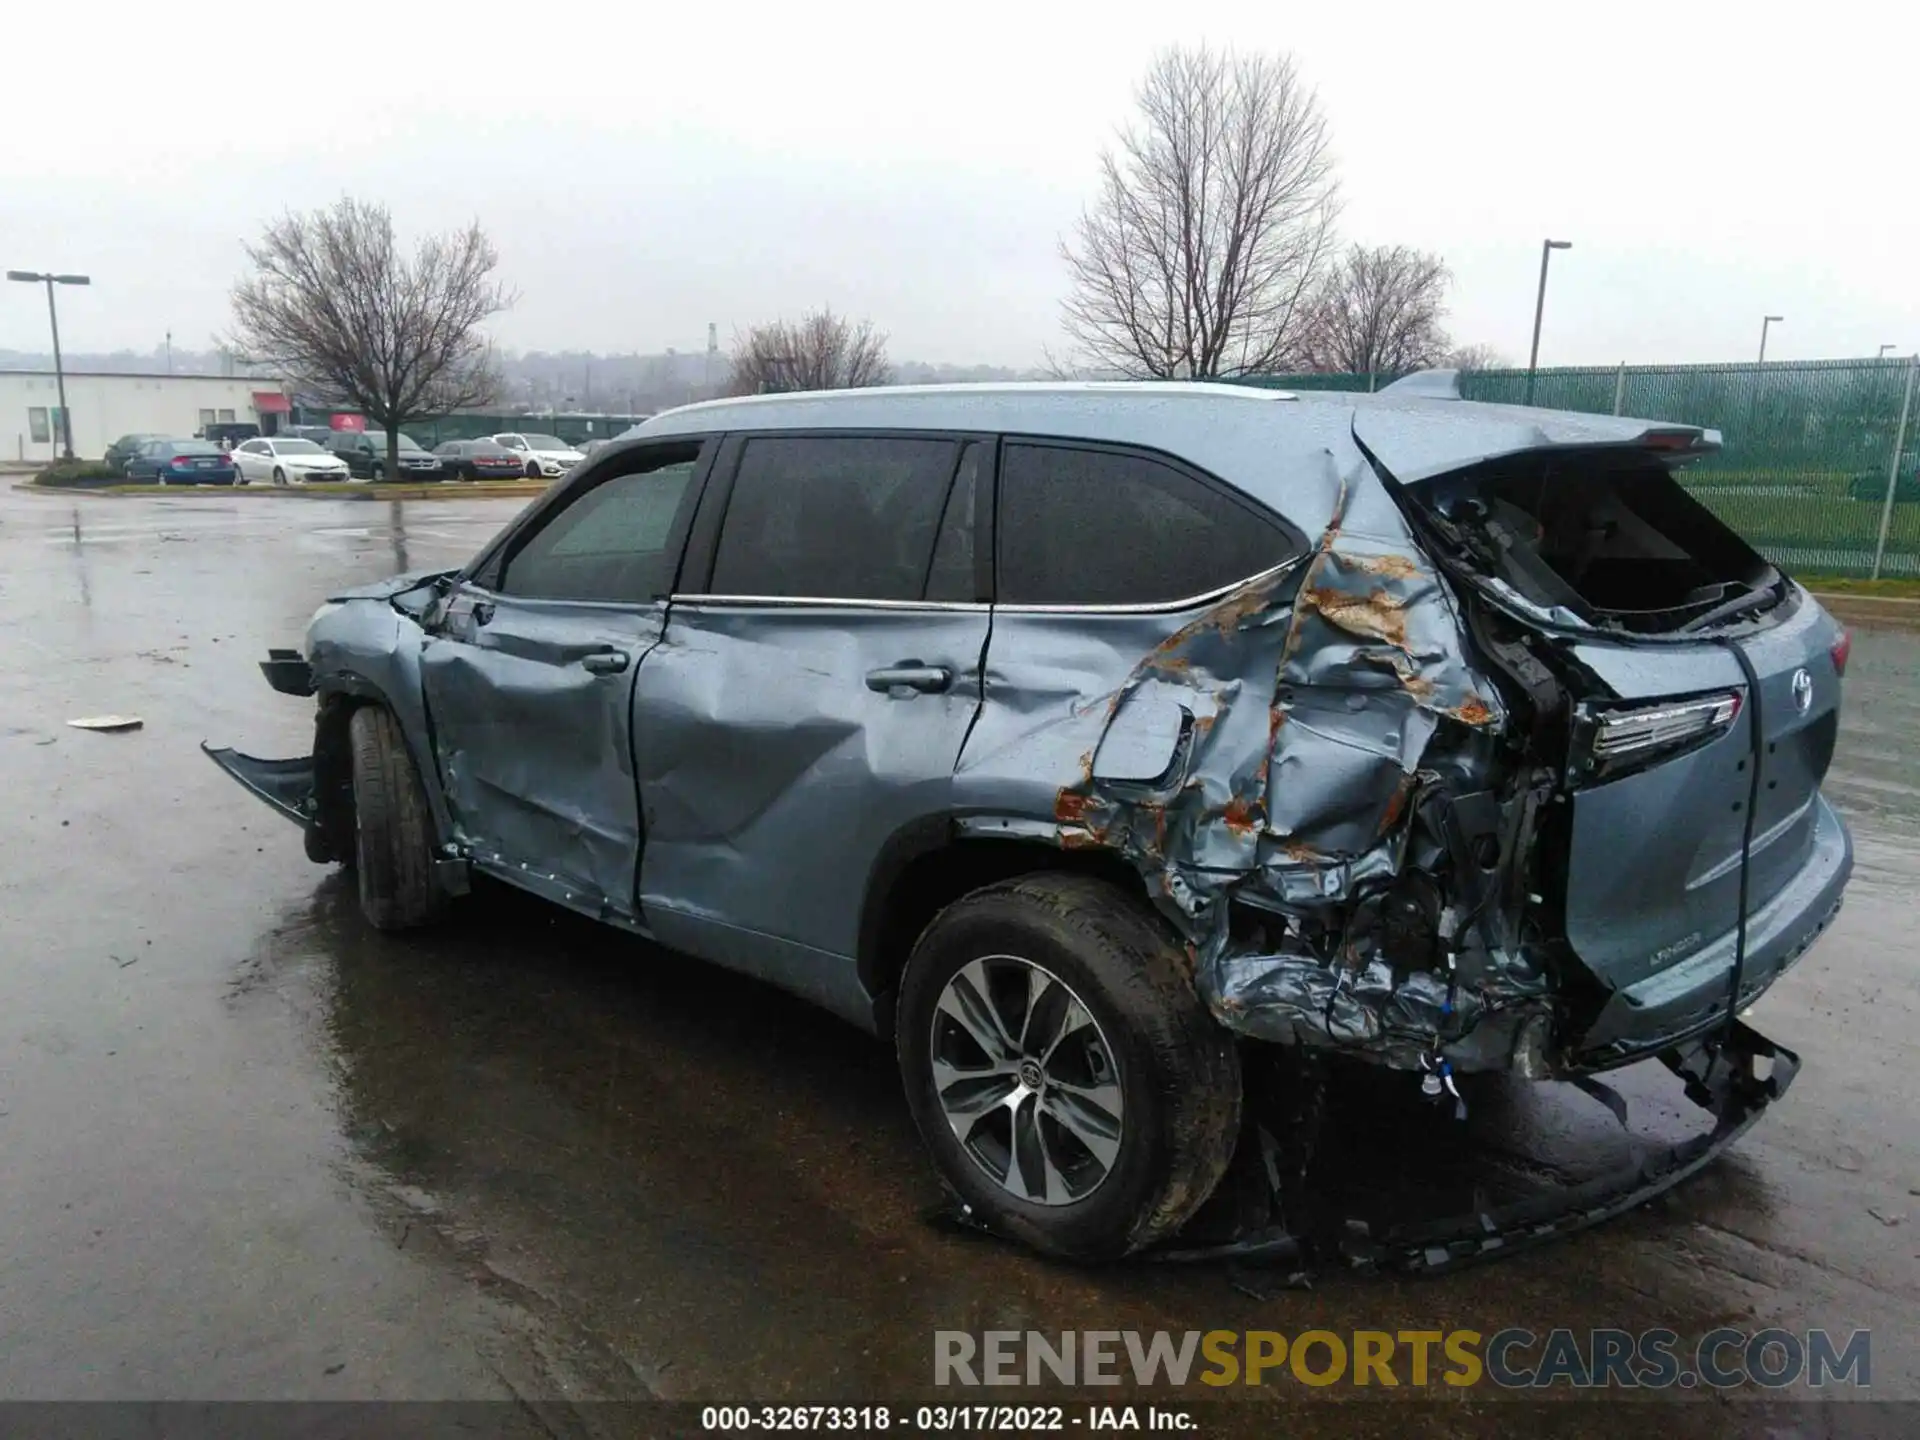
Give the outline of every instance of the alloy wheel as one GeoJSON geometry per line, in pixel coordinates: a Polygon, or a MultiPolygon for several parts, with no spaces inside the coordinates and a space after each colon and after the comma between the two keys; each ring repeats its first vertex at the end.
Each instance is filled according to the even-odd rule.
{"type": "Polygon", "coordinates": [[[1079,996],[1058,976],[1028,959],[994,954],[967,962],[948,980],[935,1006],[928,1053],[936,1101],[958,1142],[977,1166],[1015,1197],[1030,1203],[1057,1207],[1083,1200],[1108,1178],[1118,1156],[1124,1131],[1124,1104],[1118,1067],[1106,1035],[1079,996]]]}

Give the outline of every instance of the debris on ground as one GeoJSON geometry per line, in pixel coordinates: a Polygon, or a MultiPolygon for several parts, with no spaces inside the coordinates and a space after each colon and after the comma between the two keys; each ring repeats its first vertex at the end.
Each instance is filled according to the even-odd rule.
{"type": "Polygon", "coordinates": [[[1906,1212],[1895,1212],[1877,1207],[1869,1206],[1867,1213],[1888,1227],[1893,1227],[1902,1223],[1907,1217],[1906,1212]]]}
{"type": "Polygon", "coordinates": [[[143,728],[144,722],[140,717],[109,714],[72,719],[67,722],[70,727],[101,732],[123,732],[143,728]]]}

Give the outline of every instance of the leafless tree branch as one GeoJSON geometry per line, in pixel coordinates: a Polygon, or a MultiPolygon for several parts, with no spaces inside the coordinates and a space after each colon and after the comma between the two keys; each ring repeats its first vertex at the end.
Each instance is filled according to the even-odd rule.
{"type": "Polygon", "coordinates": [[[1511,368],[1512,362],[1493,345],[1478,343],[1457,347],[1448,352],[1442,363],[1445,367],[1464,373],[1483,370],[1511,368]]]}
{"type": "Polygon", "coordinates": [[[345,198],[329,209],[287,215],[268,226],[259,243],[246,247],[252,271],[232,292],[235,349],[282,369],[332,402],[361,412],[388,433],[387,475],[398,473],[398,435],[406,424],[489,403],[499,388],[490,345],[477,327],[512,303],[513,296],[493,279],[498,253],[476,222],[461,231],[423,238],[410,259],[398,251],[390,213],[382,206],[345,198]]]}
{"type": "Polygon", "coordinates": [[[1061,250],[1072,281],[1062,320],[1085,368],[1135,377],[1205,377],[1281,370],[1296,357],[1304,302],[1325,264],[1338,211],[1337,188],[1324,116],[1287,56],[1247,56],[1201,48],[1175,47],[1159,55],[1137,91],[1138,116],[1102,158],[1099,195],[1061,250]]]}
{"type": "Polygon", "coordinates": [[[886,336],[876,331],[869,320],[855,324],[825,309],[809,314],[796,323],[780,320],[757,326],[736,338],[731,358],[730,393],[749,394],[856,388],[885,385],[892,375],[885,350],[886,336]]]}
{"type": "Polygon", "coordinates": [[[1441,258],[1400,245],[1372,247],[1354,245],[1337,261],[1316,287],[1307,311],[1302,357],[1308,370],[1391,377],[1440,364],[1451,345],[1442,324],[1449,273],[1441,258]]]}

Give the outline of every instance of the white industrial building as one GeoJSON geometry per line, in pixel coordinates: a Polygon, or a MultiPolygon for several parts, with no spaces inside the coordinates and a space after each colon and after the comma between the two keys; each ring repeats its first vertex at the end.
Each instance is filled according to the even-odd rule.
{"type": "MultiPolygon", "coordinates": [[[[69,373],[65,374],[65,391],[71,414],[73,451],[78,457],[99,458],[116,438],[134,432],[186,437],[210,423],[254,421],[270,434],[287,414],[290,400],[280,382],[263,377],[169,374],[69,373]]],[[[0,459],[29,462],[50,460],[60,455],[59,392],[54,372],[48,371],[0,371],[0,459]]]]}

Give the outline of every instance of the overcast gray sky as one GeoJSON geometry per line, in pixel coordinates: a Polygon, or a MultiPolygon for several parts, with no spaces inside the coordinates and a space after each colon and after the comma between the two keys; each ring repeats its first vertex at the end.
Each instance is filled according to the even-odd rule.
{"type": "MultiPolygon", "coordinates": [[[[1541,238],[1573,240],[1553,261],[1542,364],[1750,359],[1764,313],[1778,313],[1770,357],[1833,357],[1920,346],[1920,192],[1912,181],[1920,5],[1661,4],[1323,3],[852,5],[436,5],[338,0],[319,10],[197,0],[145,7],[78,2],[17,10],[5,23],[7,123],[0,127],[0,266],[91,271],[94,288],[62,294],[63,342],[74,350],[204,344],[227,321],[226,291],[243,264],[242,243],[275,214],[352,195],[385,202],[409,233],[481,219],[521,300],[494,327],[501,343],[518,349],[699,349],[710,319],[721,332],[821,304],[877,322],[898,359],[1028,365],[1059,344],[1060,241],[1093,189],[1096,160],[1156,47],[1194,40],[1292,52],[1325,104],[1341,166],[1347,238],[1438,250],[1454,268],[1451,331],[1525,362],[1541,238]]],[[[0,287],[0,348],[44,348],[45,306],[26,286],[0,287]]]]}

